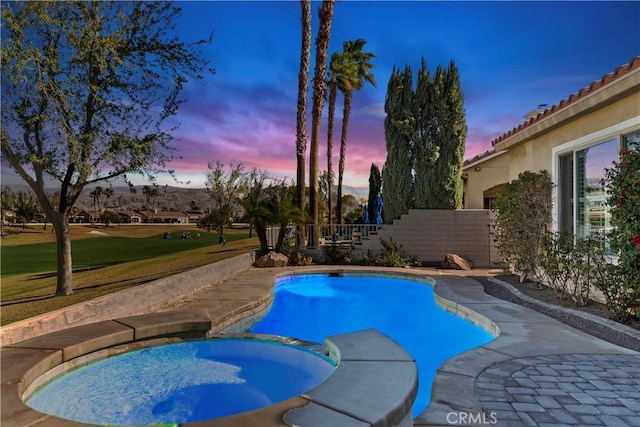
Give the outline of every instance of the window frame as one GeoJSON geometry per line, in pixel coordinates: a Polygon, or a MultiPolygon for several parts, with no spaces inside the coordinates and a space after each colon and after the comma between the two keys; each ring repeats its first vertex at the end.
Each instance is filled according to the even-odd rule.
{"type": "Polygon", "coordinates": [[[573,172],[572,181],[574,198],[572,215],[573,219],[572,233],[576,237],[577,227],[577,211],[578,207],[577,198],[577,183],[575,178],[576,168],[576,153],[581,150],[595,146],[616,139],[618,146],[618,158],[623,148],[623,136],[640,131],[640,117],[635,117],[564,143],[552,148],[551,155],[551,169],[553,186],[552,193],[552,230],[557,232],[560,230],[561,204],[559,199],[560,195],[559,182],[561,181],[560,158],[562,156],[572,155],[573,167],[573,172]]]}

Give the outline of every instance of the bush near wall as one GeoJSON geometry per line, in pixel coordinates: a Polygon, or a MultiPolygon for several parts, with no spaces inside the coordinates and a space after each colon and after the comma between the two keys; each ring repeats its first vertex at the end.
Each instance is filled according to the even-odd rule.
{"type": "Polygon", "coordinates": [[[524,172],[500,192],[495,203],[496,216],[494,238],[509,268],[515,273],[520,275],[521,282],[528,278],[551,287],[563,298],[571,298],[579,307],[587,304],[593,288],[601,290],[616,319],[625,322],[640,318],[640,146],[636,143],[630,143],[630,149],[622,153],[620,162],[607,170],[606,177],[609,196],[608,203],[611,207],[611,224],[613,228],[609,235],[611,250],[607,251],[602,239],[582,238],[576,239],[574,235],[549,232],[551,220],[551,178],[545,170],[538,173],[524,172]]]}
{"type": "Polygon", "coordinates": [[[507,184],[503,190],[498,193],[494,206],[496,212],[493,236],[497,246],[504,258],[507,268],[520,276],[520,283],[529,278],[534,278],[536,271],[536,262],[542,239],[551,226],[551,211],[552,207],[551,198],[552,182],[548,171],[543,170],[537,173],[526,171],[519,174],[518,178],[507,184]]]}

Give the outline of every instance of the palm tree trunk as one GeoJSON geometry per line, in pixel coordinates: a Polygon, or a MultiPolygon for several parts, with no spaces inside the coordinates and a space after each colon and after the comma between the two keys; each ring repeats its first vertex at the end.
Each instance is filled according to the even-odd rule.
{"type": "Polygon", "coordinates": [[[297,196],[298,207],[303,211],[305,206],[305,161],[307,137],[306,132],[307,100],[307,95],[309,82],[309,78],[311,47],[311,6],[309,0],[301,0],[302,42],[300,60],[300,67],[298,79],[298,94],[296,124],[296,144],[297,166],[297,196]]]}
{"type": "MultiPolygon", "coordinates": [[[[300,0],[301,7],[302,39],[300,62],[300,67],[298,79],[298,97],[297,106],[296,129],[297,185],[297,201],[298,207],[301,211],[305,211],[305,174],[307,141],[306,128],[307,124],[306,120],[307,112],[307,96],[309,81],[310,60],[311,52],[311,9],[310,0],[300,0]]],[[[297,243],[299,247],[302,242],[298,241],[297,243]]],[[[297,233],[300,235],[305,232],[303,228],[302,233],[297,233]]]]}
{"type": "Polygon", "coordinates": [[[318,186],[318,158],[321,116],[324,102],[325,82],[324,76],[326,71],[329,41],[335,0],[324,0],[319,10],[320,22],[320,27],[316,39],[316,52],[315,73],[313,81],[312,120],[312,130],[310,154],[310,163],[309,168],[310,208],[313,225],[313,233],[311,237],[311,245],[317,247],[319,243],[318,186]]]}
{"type": "Polygon", "coordinates": [[[333,219],[332,212],[333,205],[332,201],[333,173],[332,167],[333,133],[335,110],[335,106],[337,95],[337,82],[333,78],[329,83],[329,94],[328,117],[327,142],[327,171],[328,190],[327,194],[328,200],[328,223],[332,224],[333,219]]]}
{"type": "Polygon", "coordinates": [[[343,220],[342,211],[342,190],[346,151],[347,136],[350,116],[352,92],[350,89],[344,92],[344,105],[342,129],[341,140],[339,164],[338,190],[337,199],[337,220],[338,224],[342,224],[343,220]]]}

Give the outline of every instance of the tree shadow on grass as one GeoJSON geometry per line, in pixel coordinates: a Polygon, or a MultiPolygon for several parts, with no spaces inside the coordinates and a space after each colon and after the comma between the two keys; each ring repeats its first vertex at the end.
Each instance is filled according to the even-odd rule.
{"type": "MultiPolygon", "coordinates": [[[[109,293],[124,289],[141,285],[189,270],[190,268],[185,268],[175,269],[171,271],[150,275],[128,279],[101,283],[93,285],[81,286],[74,288],[74,294],[81,294],[88,291],[109,287],[109,293]]],[[[0,303],[2,307],[26,303],[42,301],[48,300],[56,297],[56,294],[48,294],[44,295],[34,295],[15,298],[9,298],[3,299],[0,303]]],[[[86,271],[101,268],[109,266],[107,264],[100,266],[92,267],[88,269],[84,268],[80,269],[74,269],[74,272],[86,271]]],[[[37,278],[46,278],[55,276],[56,272],[37,275],[37,278]]],[[[34,280],[37,279],[33,277],[27,280],[34,280]]]]}
{"type": "MultiPolygon", "coordinates": [[[[113,263],[108,263],[94,266],[82,267],[73,268],[72,273],[77,273],[91,271],[100,269],[114,265],[122,263],[120,262],[111,262],[113,263]]],[[[27,281],[30,281],[44,279],[54,277],[57,275],[56,271],[49,272],[29,275],[27,281]]]]}

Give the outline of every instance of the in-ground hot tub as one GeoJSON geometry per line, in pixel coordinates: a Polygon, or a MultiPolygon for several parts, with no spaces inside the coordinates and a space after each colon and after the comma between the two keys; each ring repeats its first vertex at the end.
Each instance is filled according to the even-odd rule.
{"type": "Polygon", "coordinates": [[[37,411],[80,422],[107,425],[139,425],[181,423],[211,419],[261,408],[289,398],[314,388],[334,372],[336,364],[322,353],[319,346],[308,343],[289,344],[277,339],[220,338],[169,344],[129,352],[99,360],[59,376],[30,396],[25,402],[37,411]]]}

